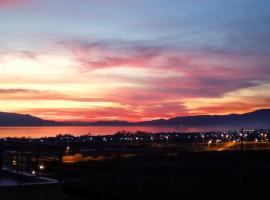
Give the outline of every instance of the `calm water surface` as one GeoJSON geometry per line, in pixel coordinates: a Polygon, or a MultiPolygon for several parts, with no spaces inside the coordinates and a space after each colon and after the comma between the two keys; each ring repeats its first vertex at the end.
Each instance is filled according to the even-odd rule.
{"type": "Polygon", "coordinates": [[[210,131],[214,131],[233,130],[237,129],[236,127],[232,128],[226,127],[210,127],[198,128],[186,127],[186,128],[174,126],[169,127],[149,126],[66,126],[62,127],[0,127],[0,137],[42,137],[47,136],[47,137],[51,136],[55,136],[59,134],[71,134],[76,136],[88,134],[95,135],[111,135],[123,130],[131,132],[141,131],[145,131],[154,133],[161,132],[171,132],[175,131],[180,132],[187,132],[210,131]]]}

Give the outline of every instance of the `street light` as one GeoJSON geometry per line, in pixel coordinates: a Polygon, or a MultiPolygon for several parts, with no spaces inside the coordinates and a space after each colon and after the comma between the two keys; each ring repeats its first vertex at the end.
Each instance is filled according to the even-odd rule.
{"type": "Polygon", "coordinates": [[[258,140],[259,139],[255,138],[255,151],[257,148],[257,144],[258,140]]]}
{"type": "Polygon", "coordinates": [[[66,148],[66,155],[68,156],[70,148],[68,145],[66,148]]]}
{"type": "Polygon", "coordinates": [[[263,133],[259,134],[261,135],[261,140],[262,142],[264,138],[264,134],[263,133]]]}
{"type": "Polygon", "coordinates": [[[212,142],[212,140],[209,140],[208,143],[208,151],[210,148],[210,146],[212,142]]]}

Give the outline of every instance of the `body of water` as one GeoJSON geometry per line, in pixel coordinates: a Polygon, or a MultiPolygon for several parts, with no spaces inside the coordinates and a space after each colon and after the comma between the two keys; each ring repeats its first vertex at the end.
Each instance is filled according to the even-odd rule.
{"type": "Polygon", "coordinates": [[[240,129],[240,127],[207,127],[199,128],[171,126],[131,126],[64,126],[56,127],[52,126],[48,127],[0,127],[0,137],[31,137],[35,138],[47,136],[47,137],[54,136],[61,134],[71,134],[77,136],[89,134],[94,135],[110,135],[114,134],[119,131],[123,131],[124,130],[129,132],[144,131],[153,133],[162,132],[174,132],[172,131],[181,132],[188,132],[211,131],[220,131],[233,130],[240,129]]]}

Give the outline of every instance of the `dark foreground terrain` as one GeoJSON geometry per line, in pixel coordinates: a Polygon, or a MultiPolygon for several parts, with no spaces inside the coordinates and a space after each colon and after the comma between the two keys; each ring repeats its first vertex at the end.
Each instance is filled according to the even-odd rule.
{"type": "Polygon", "coordinates": [[[269,199],[270,177],[270,151],[264,150],[251,151],[248,150],[244,151],[201,152],[191,153],[159,155],[149,155],[124,158],[118,158],[109,160],[82,162],[70,164],[65,164],[64,169],[65,184],[64,185],[64,192],[67,199],[88,199],[101,200],[116,199],[120,200],[139,199],[166,199],[170,200],[177,199],[181,199],[185,200],[192,199],[269,199]]]}

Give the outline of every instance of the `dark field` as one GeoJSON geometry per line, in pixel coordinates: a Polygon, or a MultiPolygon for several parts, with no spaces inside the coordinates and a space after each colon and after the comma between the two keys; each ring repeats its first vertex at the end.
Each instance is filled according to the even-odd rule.
{"type": "Polygon", "coordinates": [[[110,160],[82,162],[71,164],[65,164],[64,169],[64,175],[65,179],[64,190],[67,199],[93,199],[98,200],[117,199],[121,200],[134,199],[181,199],[185,200],[190,199],[268,199],[270,174],[269,175],[270,159],[270,151],[266,150],[251,151],[247,150],[245,151],[201,152],[164,155],[149,155],[126,158],[118,158],[110,160]]]}

